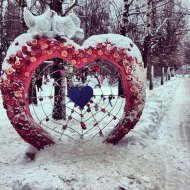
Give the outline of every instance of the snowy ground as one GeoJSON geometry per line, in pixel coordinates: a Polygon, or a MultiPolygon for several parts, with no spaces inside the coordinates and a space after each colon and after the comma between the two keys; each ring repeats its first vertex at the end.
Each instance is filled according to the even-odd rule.
{"type": "Polygon", "coordinates": [[[102,144],[102,137],[98,137],[91,140],[73,140],[58,144],[37,152],[35,161],[31,161],[25,157],[25,152],[31,149],[16,133],[8,121],[5,111],[2,106],[2,101],[0,98],[0,132],[1,136],[0,141],[0,190],[84,190],[181,190],[190,190],[190,114],[189,110],[190,100],[190,78],[173,78],[163,86],[158,86],[152,91],[147,91],[147,99],[145,109],[140,121],[135,128],[118,145],[102,144]]]}

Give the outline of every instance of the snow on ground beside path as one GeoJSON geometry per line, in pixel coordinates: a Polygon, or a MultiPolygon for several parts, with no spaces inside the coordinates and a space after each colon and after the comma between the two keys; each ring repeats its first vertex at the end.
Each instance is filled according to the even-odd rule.
{"type": "MultiPolygon", "coordinates": [[[[59,144],[47,148],[37,153],[35,161],[31,161],[25,157],[25,152],[32,149],[18,136],[12,127],[7,118],[5,111],[2,106],[2,99],[0,99],[0,132],[1,136],[0,141],[0,189],[5,190],[69,190],[117,190],[121,189],[132,190],[189,190],[189,186],[187,179],[190,175],[188,168],[189,149],[185,147],[183,142],[179,142],[180,138],[176,141],[172,140],[167,144],[168,137],[172,132],[172,136],[179,133],[173,128],[164,128],[165,124],[169,125],[168,121],[171,117],[169,113],[174,100],[180,104],[182,100],[187,100],[188,94],[184,93],[185,98],[177,99],[174,93],[179,93],[178,88],[186,82],[190,82],[189,78],[183,79],[173,78],[163,86],[158,86],[152,91],[147,91],[147,99],[145,109],[139,123],[136,126],[119,144],[114,146],[109,144],[104,144],[101,137],[97,137],[92,140],[72,140],[68,141],[64,144],[59,144]],[[182,183],[184,176],[187,183],[182,183]],[[180,164],[180,171],[177,164],[180,164]],[[176,158],[172,159],[172,154],[176,158]],[[172,144],[174,148],[171,150],[172,144]],[[164,131],[163,134],[159,131],[164,131]],[[177,176],[178,180],[174,177],[177,176]],[[184,162],[184,164],[178,162],[184,162]]],[[[177,123],[177,114],[174,119],[177,123]]],[[[171,114],[176,112],[174,110],[171,114]]],[[[185,115],[188,113],[182,113],[185,115]]]]}

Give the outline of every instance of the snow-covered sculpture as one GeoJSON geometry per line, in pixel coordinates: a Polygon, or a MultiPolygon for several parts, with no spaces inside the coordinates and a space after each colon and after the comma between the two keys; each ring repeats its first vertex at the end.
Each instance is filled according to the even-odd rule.
{"type": "Polygon", "coordinates": [[[73,13],[71,13],[67,16],[62,17],[57,15],[57,13],[56,12],[49,9],[46,12],[39,16],[35,16],[26,8],[24,8],[24,14],[23,12],[24,20],[25,22],[28,27],[29,28],[27,32],[32,34],[33,35],[38,35],[42,36],[53,30],[54,35],[65,36],[69,38],[75,37],[79,39],[83,39],[84,37],[84,33],[83,29],[80,28],[80,24],[81,22],[79,18],[73,13]]]}
{"type": "Polygon", "coordinates": [[[63,17],[56,15],[58,14],[54,12],[53,16],[52,17],[52,29],[53,31],[56,35],[65,36],[69,38],[71,38],[75,35],[76,29],[75,23],[73,22],[72,18],[68,16],[63,17]]]}
{"type": "MultiPolygon", "coordinates": [[[[28,92],[31,80],[36,68],[46,60],[53,58],[61,58],[71,64],[76,69],[84,68],[94,61],[101,60],[106,60],[115,67],[117,67],[122,77],[125,100],[125,104],[122,117],[118,118],[118,122],[105,139],[106,142],[115,144],[121,140],[136,124],[138,122],[144,108],[146,83],[145,78],[146,74],[146,70],[143,63],[141,54],[137,47],[129,38],[114,34],[109,34],[93,36],[85,41],[82,46],[81,46],[66,38],[62,38],[40,37],[36,39],[30,34],[24,34],[14,40],[9,49],[3,63],[2,70],[3,74],[2,89],[3,101],[4,107],[7,111],[7,114],[13,126],[21,137],[28,143],[39,149],[41,149],[48,145],[54,144],[56,141],[43,129],[41,125],[34,120],[30,111],[29,106],[28,92]]],[[[81,122],[81,126],[83,130],[90,127],[81,122]]],[[[103,110],[105,115],[102,117],[110,117],[109,113],[103,110]]],[[[84,109],[85,111],[88,107],[85,102],[84,109]]],[[[64,125],[62,130],[68,130],[64,125]]],[[[116,119],[115,115],[112,120],[116,119]]],[[[71,91],[71,99],[73,95],[71,91]]],[[[91,92],[90,99],[92,94],[91,92]]]]}
{"type": "MultiPolygon", "coordinates": [[[[145,79],[146,73],[140,52],[136,45],[129,38],[119,35],[113,34],[109,34],[93,36],[88,39],[80,46],[67,38],[77,37],[82,39],[84,32],[80,27],[80,20],[76,15],[72,13],[65,17],[60,17],[53,11],[49,9],[43,14],[39,16],[34,16],[25,7],[24,12],[24,19],[29,29],[27,34],[23,34],[14,40],[7,53],[2,66],[2,91],[4,108],[7,110],[7,114],[13,126],[21,137],[28,143],[39,149],[41,149],[48,145],[54,144],[56,141],[48,134],[46,130],[42,128],[41,123],[37,123],[33,118],[29,106],[29,87],[34,73],[37,67],[46,60],[54,58],[61,58],[74,67],[73,71],[87,67],[93,62],[98,62],[98,60],[103,60],[108,62],[113,66],[118,69],[122,81],[124,94],[123,95],[125,104],[123,110],[123,116],[112,115],[105,109],[101,109],[104,118],[110,117],[112,121],[117,119],[118,123],[110,132],[105,139],[106,142],[115,144],[119,142],[138,122],[144,108],[146,87],[146,83],[145,79]],[[53,32],[55,35],[47,35],[53,32]],[[55,36],[60,35],[59,39],[55,36]],[[35,35],[39,35],[37,39],[35,35]]],[[[76,95],[75,91],[76,87],[74,85],[68,92],[68,97],[77,105],[86,112],[95,97],[93,89],[87,86],[79,88],[76,95]],[[88,97],[84,98],[87,91],[88,97]]],[[[79,121],[83,131],[89,126],[86,125],[81,111],[79,121]]],[[[104,127],[98,126],[99,134],[101,134],[104,127]]],[[[101,124],[102,118],[95,123],[93,128],[96,128],[97,123],[101,124]]],[[[65,130],[68,128],[64,124],[61,129],[65,130]]],[[[93,108],[98,112],[96,104],[93,108]]],[[[99,97],[104,100],[104,94],[99,97]]],[[[61,73],[65,72],[61,69],[61,73]]],[[[100,83],[99,88],[102,88],[100,83]]]]}
{"type": "Polygon", "coordinates": [[[69,16],[73,21],[74,22],[76,27],[76,31],[74,37],[78,38],[79,39],[83,39],[84,37],[84,31],[81,27],[80,29],[81,25],[81,22],[79,18],[73,13],[70,13],[69,16]]]}
{"type": "Polygon", "coordinates": [[[32,34],[35,35],[43,35],[50,31],[52,27],[52,13],[50,9],[47,9],[47,11],[41,15],[39,16],[35,16],[25,7],[23,12],[24,20],[28,28],[29,28],[27,32],[32,34]]]}

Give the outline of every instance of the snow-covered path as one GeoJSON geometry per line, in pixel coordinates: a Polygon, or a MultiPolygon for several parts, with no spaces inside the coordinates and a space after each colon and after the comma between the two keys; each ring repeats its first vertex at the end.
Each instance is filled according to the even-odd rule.
{"type": "Polygon", "coordinates": [[[158,142],[162,151],[161,152],[166,168],[166,179],[165,190],[178,190],[183,189],[187,190],[190,189],[190,175],[189,177],[190,171],[190,109],[190,78],[184,78],[179,83],[170,105],[166,111],[165,115],[161,123],[160,122],[160,127],[158,135],[158,142]]]}
{"type": "Polygon", "coordinates": [[[37,153],[35,161],[30,161],[25,157],[25,153],[30,147],[18,136],[8,120],[2,105],[2,99],[0,99],[0,190],[122,190],[190,190],[190,133],[190,113],[188,109],[190,104],[190,78],[172,78],[171,81],[166,82],[164,86],[157,85],[153,91],[147,91],[147,99],[145,109],[139,123],[118,145],[114,146],[109,144],[101,143],[103,140],[101,136],[91,140],[86,140],[66,141],[47,148],[37,153]]]}

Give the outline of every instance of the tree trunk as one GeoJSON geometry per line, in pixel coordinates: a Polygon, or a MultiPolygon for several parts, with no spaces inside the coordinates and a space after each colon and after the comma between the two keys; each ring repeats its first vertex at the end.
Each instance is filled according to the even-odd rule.
{"type": "Polygon", "coordinates": [[[175,69],[172,69],[172,71],[171,76],[174,77],[175,77],[175,69]]]}
{"type": "Polygon", "coordinates": [[[168,67],[167,72],[168,80],[172,79],[171,78],[170,67],[168,67]]]}
{"type": "Polygon", "coordinates": [[[67,64],[67,78],[66,76],[67,84],[67,91],[71,88],[72,84],[73,70],[73,65],[72,65],[68,63],[67,64]]]}
{"type": "Polygon", "coordinates": [[[154,66],[151,66],[150,80],[149,90],[153,90],[153,85],[154,71],[154,66]]]}
{"type": "Polygon", "coordinates": [[[26,0],[19,0],[19,5],[20,11],[19,9],[20,13],[19,11],[20,16],[19,14],[21,21],[22,19],[23,31],[26,32],[27,31],[27,27],[25,22],[24,21],[23,13],[24,9],[25,6],[26,8],[27,4],[26,0]]]}
{"type": "Polygon", "coordinates": [[[35,76],[36,75],[33,75],[29,88],[29,104],[33,103],[33,104],[37,105],[37,97],[36,86],[35,81],[36,83],[35,76]]]}
{"type": "Polygon", "coordinates": [[[66,119],[66,109],[65,102],[66,104],[65,87],[66,87],[65,83],[65,79],[61,74],[60,69],[63,69],[59,67],[60,63],[63,63],[63,60],[58,58],[53,60],[55,61],[54,62],[53,69],[55,72],[53,76],[54,80],[54,106],[52,116],[53,119],[57,120],[66,119]]]}
{"type": "Polygon", "coordinates": [[[144,42],[143,47],[143,51],[142,56],[144,64],[144,67],[147,68],[148,62],[148,58],[150,50],[151,40],[151,17],[152,7],[151,0],[147,0],[147,6],[146,19],[145,34],[144,42]]]}
{"type": "Polygon", "coordinates": [[[161,80],[161,85],[164,85],[164,67],[162,67],[161,80]]]}
{"type": "MultiPolygon", "coordinates": [[[[52,116],[53,119],[57,120],[66,119],[66,115],[65,98],[65,88],[62,88],[61,90],[61,86],[66,86],[65,84],[65,80],[62,76],[60,72],[59,63],[63,62],[63,60],[61,59],[55,59],[57,58],[53,59],[54,63],[53,67],[54,71],[58,71],[53,75],[54,81],[54,82],[58,84],[54,86],[54,106],[52,116]]],[[[51,0],[51,2],[49,5],[51,9],[58,13],[58,15],[62,15],[62,1],[58,0],[51,0]]]]}
{"type": "MultiPolygon", "coordinates": [[[[133,0],[131,0],[129,3],[129,0],[124,0],[124,10],[123,15],[122,24],[120,28],[120,34],[124,36],[126,36],[127,32],[127,28],[129,21],[128,16],[129,18],[129,10],[131,3],[132,5],[133,0]]],[[[121,78],[119,76],[118,79],[118,96],[123,97],[124,93],[122,82],[121,78]]]]}
{"type": "Polygon", "coordinates": [[[119,75],[118,80],[118,96],[122,97],[123,99],[124,97],[124,93],[122,81],[121,77],[119,75]]]}
{"type": "Polygon", "coordinates": [[[165,78],[166,76],[166,81],[168,81],[168,77],[167,72],[168,72],[168,68],[166,68],[166,74],[165,78]]]}
{"type": "Polygon", "coordinates": [[[129,18],[129,6],[130,8],[129,0],[124,0],[124,10],[123,14],[122,23],[120,30],[120,34],[124,36],[126,36],[128,23],[129,23],[128,16],[129,18]]]}
{"type": "Polygon", "coordinates": [[[65,0],[61,1],[63,0],[59,1],[61,0],[51,0],[51,3],[49,5],[52,11],[53,9],[57,14],[62,15],[62,2],[65,0]]]}

